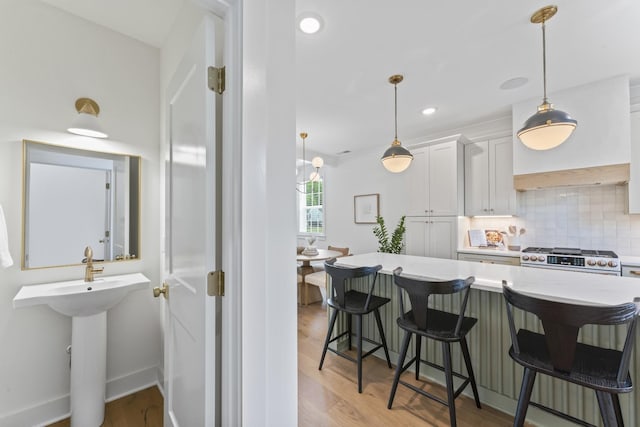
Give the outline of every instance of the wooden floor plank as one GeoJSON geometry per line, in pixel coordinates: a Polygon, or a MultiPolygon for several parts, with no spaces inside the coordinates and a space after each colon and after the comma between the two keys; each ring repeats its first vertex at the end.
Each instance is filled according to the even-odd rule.
{"type": "MultiPolygon", "coordinates": [[[[363,366],[363,394],[357,392],[356,365],[331,353],[327,354],[322,372],[318,367],[327,327],[327,310],[319,304],[298,307],[298,401],[299,427],[354,427],[358,426],[377,427],[394,427],[423,425],[441,427],[449,426],[448,408],[399,385],[392,410],[386,408],[394,371],[388,368],[385,361],[372,357],[365,359],[363,366]]],[[[111,402],[106,405],[104,427],[161,427],[163,423],[163,397],[155,386],[111,402]]],[[[462,395],[456,401],[457,421],[459,426],[479,427],[512,426],[513,417],[485,405],[481,409],[476,409],[474,400],[462,395]]],[[[441,397],[447,396],[444,388],[438,385],[413,380],[410,372],[402,378],[441,397]]],[[[70,420],[65,419],[48,427],[70,427],[70,420]]]]}
{"type": "MultiPolygon", "coordinates": [[[[353,426],[381,427],[386,426],[450,426],[448,408],[416,393],[406,387],[399,386],[391,411],[386,408],[394,373],[394,369],[389,369],[385,361],[372,356],[363,361],[363,394],[357,393],[357,377],[355,364],[328,351],[322,371],[318,367],[327,327],[327,310],[319,304],[298,307],[298,397],[299,427],[334,426],[348,427],[353,426]]],[[[476,408],[474,400],[463,395],[456,399],[457,422],[459,426],[481,427],[508,426],[513,425],[513,417],[485,405],[480,409],[476,408]]],[[[411,379],[413,374],[407,372],[402,379],[446,399],[446,390],[439,385],[411,379]]]]}
{"type": "MultiPolygon", "coordinates": [[[[107,403],[105,407],[105,418],[101,427],[161,427],[163,424],[163,398],[158,388],[154,386],[135,393],[107,403]]],[[[68,418],[52,424],[47,427],[70,427],[70,419],[68,418]]]]}

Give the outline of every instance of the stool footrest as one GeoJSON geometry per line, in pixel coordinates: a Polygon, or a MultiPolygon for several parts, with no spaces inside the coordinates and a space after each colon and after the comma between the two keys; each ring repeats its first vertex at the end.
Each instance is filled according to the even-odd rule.
{"type": "Polygon", "coordinates": [[[576,424],[581,425],[587,427],[596,427],[595,425],[591,424],[567,414],[554,409],[535,402],[530,401],[529,404],[531,406],[537,407],[537,408],[554,415],[572,422],[576,424]]]}

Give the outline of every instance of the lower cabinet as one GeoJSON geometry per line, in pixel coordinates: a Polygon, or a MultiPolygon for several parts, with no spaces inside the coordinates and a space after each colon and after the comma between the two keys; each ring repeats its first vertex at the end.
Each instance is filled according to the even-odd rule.
{"type": "Polygon", "coordinates": [[[440,258],[455,259],[457,246],[456,242],[457,228],[457,217],[407,217],[405,221],[406,231],[406,254],[410,255],[440,258]]]}
{"type": "Polygon", "coordinates": [[[458,253],[457,258],[462,261],[469,261],[485,263],[509,265],[520,266],[520,258],[517,256],[507,256],[487,254],[488,255],[480,254],[458,253]]]}
{"type": "Polygon", "coordinates": [[[622,264],[622,276],[627,277],[629,277],[640,278],[640,266],[632,266],[622,264]]]}

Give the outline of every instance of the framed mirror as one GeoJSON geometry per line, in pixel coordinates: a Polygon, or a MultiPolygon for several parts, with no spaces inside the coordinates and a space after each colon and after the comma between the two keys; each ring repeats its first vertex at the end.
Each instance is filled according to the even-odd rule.
{"type": "Polygon", "coordinates": [[[29,269],[82,264],[86,245],[92,247],[95,261],[113,261],[140,258],[140,157],[84,150],[25,140],[23,144],[23,190],[22,269],[29,269]]]}

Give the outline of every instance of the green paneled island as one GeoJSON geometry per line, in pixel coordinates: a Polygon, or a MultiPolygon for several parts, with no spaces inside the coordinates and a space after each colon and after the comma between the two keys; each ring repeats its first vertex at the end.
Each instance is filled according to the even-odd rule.
{"type": "MultiPolygon", "coordinates": [[[[350,266],[362,266],[383,265],[376,282],[375,294],[391,298],[391,302],[381,309],[384,329],[393,363],[397,362],[402,334],[396,323],[399,312],[398,292],[393,282],[392,271],[397,267],[403,267],[403,274],[433,280],[445,280],[475,276],[466,314],[477,318],[478,322],[468,336],[469,348],[482,403],[514,414],[522,378],[523,369],[509,358],[508,350],[511,345],[506,312],[502,294],[502,281],[506,280],[517,291],[549,299],[583,304],[612,305],[633,301],[634,297],[640,296],[640,280],[634,278],[463,261],[381,253],[371,253],[339,258],[335,264],[350,266]]],[[[594,391],[539,374],[535,384],[532,400],[597,425],[602,424],[594,391]]],[[[635,391],[619,396],[626,425],[640,425],[640,338],[637,337],[630,369],[635,391]]],[[[579,340],[592,345],[621,349],[626,337],[626,328],[622,327],[588,325],[581,330],[579,340]]],[[[526,421],[541,425],[574,425],[530,406],[526,421]]],[[[530,314],[517,313],[516,326],[542,332],[542,328],[537,318],[530,314]]],[[[435,308],[457,311],[460,296],[447,296],[433,303],[435,308]]],[[[422,356],[431,361],[442,364],[440,347],[428,342],[422,356]]],[[[363,335],[375,340],[379,339],[373,316],[364,320],[363,335]]],[[[454,371],[466,373],[459,349],[454,346],[452,355],[454,371]]],[[[438,371],[426,370],[429,377],[442,384],[444,379],[438,371]]],[[[366,292],[368,283],[361,279],[352,285],[366,292]]],[[[338,335],[346,326],[346,318],[339,321],[338,335]]],[[[415,352],[411,346],[409,356],[415,352]]],[[[384,358],[382,353],[376,356],[384,358]]]]}

